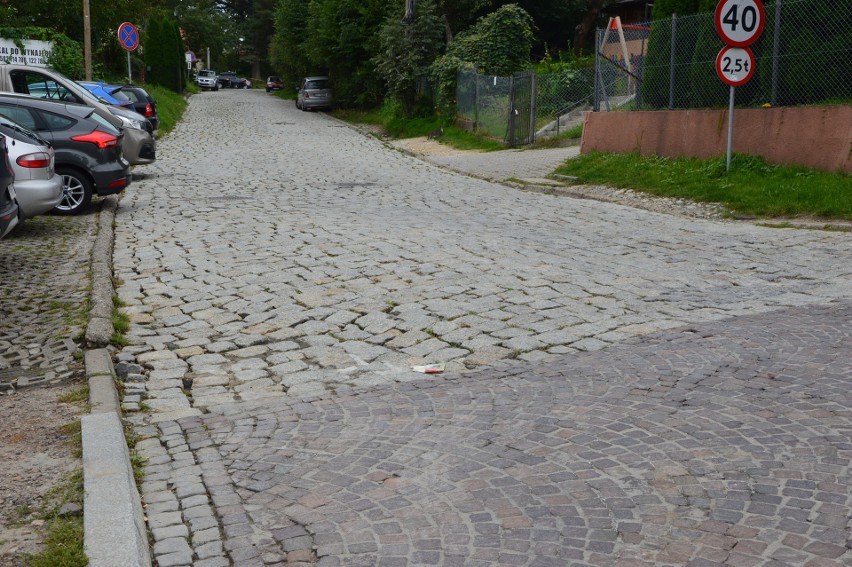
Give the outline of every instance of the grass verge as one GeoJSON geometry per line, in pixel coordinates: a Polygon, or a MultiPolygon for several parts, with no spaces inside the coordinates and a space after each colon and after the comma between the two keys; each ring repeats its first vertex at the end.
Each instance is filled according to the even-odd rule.
{"type": "MultiPolygon", "coordinates": [[[[84,567],[89,563],[84,550],[84,521],[82,513],[84,501],[84,482],[82,469],[76,469],[65,477],[62,482],[51,488],[45,495],[43,503],[37,513],[40,518],[45,521],[45,529],[44,548],[41,552],[24,557],[24,563],[29,567],[84,567]],[[76,505],[77,512],[62,509],[67,504],[76,505]]],[[[78,459],[82,457],[81,421],[78,419],[60,427],[60,431],[67,436],[73,452],[78,459]]],[[[83,406],[88,396],[88,387],[82,386],[58,398],[59,403],[75,403],[83,406]]]]}
{"type": "Polygon", "coordinates": [[[160,119],[160,123],[158,131],[158,137],[161,137],[172,130],[180,119],[188,104],[184,96],[173,91],[157,85],[148,84],[145,88],[157,102],[157,113],[160,119]]]}
{"type": "Polygon", "coordinates": [[[852,220],[852,178],[848,174],[823,172],[800,167],[773,165],[758,157],[745,155],[733,155],[730,173],[726,172],[725,157],[713,159],[649,157],[632,154],[614,154],[592,153],[567,161],[556,173],[576,177],[583,184],[604,184],[609,186],[636,190],[666,197],[683,198],[701,202],[721,203],[734,213],[764,217],[792,217],[811,216],[828,219],[852,220]]]}
{"type": "Polygon", "coordinates": [[[390,116],[381,109],[369,110],[352,110],[338,109],[333,111],[332,115],[347,122],[359,124],[367,124],[381,126],[388,135],[395,138],[410,138],[427,136],[443,128],[443,132],[440,136],[440,142],[458,149],[467,150],[493,151],[507,149],[506,145],[499,141],[476,134],[452,125],[445,125],[438,117],[414,118],[401,118],[397,116],[390,116]]]}

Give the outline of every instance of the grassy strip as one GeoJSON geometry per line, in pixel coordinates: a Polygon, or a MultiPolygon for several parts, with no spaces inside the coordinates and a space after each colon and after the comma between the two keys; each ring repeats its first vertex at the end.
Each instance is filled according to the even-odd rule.
{"type": "Polygon", "coordinates": [[[814,216],[821,218],[852,220],[852,178],[848,174],[823,172],[800,167],[773,165],[756,156],[736,155],[732,158],[731,172],[726,172],[725,157],[713,159],[649,157],[632,154],[613,154],[591,153],[566,162],[556,173],[577,177],[580,183],[606,185],[637,190],[665,197],[686,198],[694,201],[720,203],[735,213],[766,217],[781,217],[814,216]]]}
{"type": "Polygon", "coordinates": [[[148,84],[145,88],[157,102],[157,113],[160,119],[160,125],[158,131],[158,137],[161,137],[171,131],[180,119],[188,104],[184,96],[173,91],[157,85],[148,84]]]}
{"type": "Polygon", "coordinates": [[[395,138],[407,138],[422,137],[438,131],[443,127],[443,132],[440,136],[440,142],[455,148],[465,150],[472,150],[493,151],[507,149],[506,145],[497,140],[478,135],[452,125],[442,125],[442,121],[436,117],[406,119],[394,116],[389,117],[380,109],[367,111],[338,109],[331,112],[335,117],[351,123],[377,125],[381,126],[386,133],[395,138]]]}
{"type": "MultiPolygon", "coordinates": [[[[89,562],[84,550],[84,520],[81,513],[60,515],[60,511],[65,504],[76,504],[82,509],[84,502],[84,482],[82,469],[77,469],[71,473],[59,484],[51,488],[45,495],[42,506],[37,512],[38,517],[46,522],[45,548],[37,554],[28,555],[23,558],[26,565],[30,567],[85,567],[89,562]]],[[[68,442],[77,458],[82,458],[81,421],[77,419],[60,427],[60,431],[68,437],[68,442]]],[[[76,404],[85,409],[88,396],[88,385],[83,385],[58,397],[58,402],[76,404]]]]}

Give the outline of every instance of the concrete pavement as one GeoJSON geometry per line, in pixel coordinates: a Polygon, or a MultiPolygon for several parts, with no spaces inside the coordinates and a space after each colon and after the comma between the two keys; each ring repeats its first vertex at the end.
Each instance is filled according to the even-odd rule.
{"type": "Polygon", "coordinates": [[[186,120],[161,144],[161,159],[130,187],[117,212],[115,274],[124,284],[117,290],[132,318],[131,343],[119,356],[124,374],[145,378],[149,411],[136,416],[141,451],[150,458],[143,492],[158,565],[421,565],[844,564],[849,510],[849,361],[850,236],[844,233],[781,230],[680,218],[609,204],[531,193],[446,171],[384,146],[319,114],[297,112],[291,104],[253,90],[193,96],[186,120]],[[410,368],[425,363],[444,363],[443,376],[424,377],[410,368]]]}

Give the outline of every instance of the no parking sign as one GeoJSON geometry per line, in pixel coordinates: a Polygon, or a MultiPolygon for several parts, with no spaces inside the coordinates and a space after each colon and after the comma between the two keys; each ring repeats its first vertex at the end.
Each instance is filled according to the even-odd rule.
{"type": "Polygon", "coordinates": [[[129,22],[123,22],[118,29],[118,38],[123,48],[129,51],[135,50],[139,44],[139,34],[135,25],[129,22]]]}

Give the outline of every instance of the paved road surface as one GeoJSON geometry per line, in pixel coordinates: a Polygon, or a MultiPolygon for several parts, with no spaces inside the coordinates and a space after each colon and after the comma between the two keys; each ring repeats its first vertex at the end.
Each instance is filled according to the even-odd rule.
{"type": "Polygon", "coordinates": [[[139,433],[153,436],[139,446],[150,459],[143,491],[159,565],[273,565],[317,562],[321,565],[684,565],[740,564],[839,565],[848,562],[849,458],[850,309],[852,260],[849,234],[688,220],[609,204],[531,193],[438,169],[334,122],[254,90],[193,96],[186,121],[161,144],[161,158],[128,191],[117,216],[115,270],[132,319],[131,342],[120,356],[131,373],[145,367],[150,413],[137,418],[139,433]],[[413,364],[444,363],[446,374],[430,377],[410,371],[413,364]]]}

